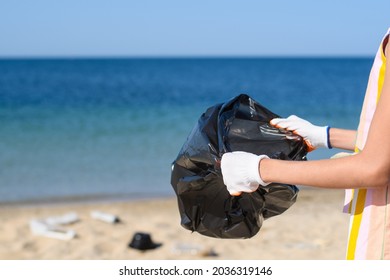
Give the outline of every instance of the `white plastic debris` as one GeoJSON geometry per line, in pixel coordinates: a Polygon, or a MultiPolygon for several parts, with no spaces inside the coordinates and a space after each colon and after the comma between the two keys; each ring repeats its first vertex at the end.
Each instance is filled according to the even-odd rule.
{"type": "Polygon", "coordinates": [[[99,211],[91,211],[90,216],[91,214],[91,217],[97,220],[99,220],[108,223],[117,223],[120,221],[118,217],[117,216],[112,214],[106,213],[99,211]]]}
{"type": "Polygon", "coordinates": [[[49,217],[45,219],[44,220],[47,225],[65,225],[74,223],[80,220],[76,212],[70,212],[61,216],[55,216],[49,217]]]}
{"type": "Polygon", "coordinates": [[[76,237],[76,232],[73,230],[71,230],[60,227],[60,225],[66,225],[74,223],[80,220],[76,212],[70,212],[60,216],[51,216],[44,219],[34,219],[30,221],[30,228],[33,234],[41,236],[63,240],[68,240],[72,239],[76,237]]]}
{"type": "Polygon", "coordinates": [[[203,250],[203,246],[196,244],[178,243],[176,243],[172,249],[172,251],[173,253],[178,255],[185,254],[195,255],[202,251],[203,250]]]}
{"type": "Polygon", "coordinates": [[[45,221],[46,220],[35,220],[35,219],[30,221],[30,228],[33,234],[52,238],[64,240],[68,240],[72,239],[76,237],[76,232],[73,230],[64,229],[57,226],[52,225],[48,225],[45,221]]]}

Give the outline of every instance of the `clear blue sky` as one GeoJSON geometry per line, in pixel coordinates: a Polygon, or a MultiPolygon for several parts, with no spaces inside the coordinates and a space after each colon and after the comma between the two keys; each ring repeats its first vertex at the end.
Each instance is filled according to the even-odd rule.
{"type": "Polygon", "coordinates": [[[182,0],[66,0],[60,1],[46,0],[0,0],[0,57],[59,56],[215,56],[268,56],[365,55],[373,55],[384,33],[390,25],[390,0],[205,0],[188,1],[182,0]]]}

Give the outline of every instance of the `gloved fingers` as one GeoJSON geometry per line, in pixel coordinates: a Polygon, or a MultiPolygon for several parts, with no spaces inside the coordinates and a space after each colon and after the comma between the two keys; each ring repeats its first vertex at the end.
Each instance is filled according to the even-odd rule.
{"type": "Polygon", "coordinates": [[[230,195],[233,196],[240,196],[241,194],[241,192],[233,191],[229,191],[230,195]]]}
{"type": "Polygon", "coordinates": [[[285,118],[275,118],[270,121],[271,125],[278,125],[282,123],[294,123],[305,124],[309,124],[309,122],[295,115],[290,115],[289,117],[285,118]]]}
{"type": "Polygon", "coordinates": [[[272,125],[277,127],[278,126],[280,122],[282,122],[286,120],[285,118],[275,118],[271,120],[270,123],[272,125]]]}
{"type": "Polygon", "coordinates": [[[227,189],[230,195],[233,196],[239,196],[243,193],[250,193],[255,192],[257,188],[255,189],[251,189],[240,187],[234,187],[228,186],[227,189]]]}
{"type": "Polygon", "coordinates": [[[288,125],[290,125],[295,122],[294,121],[293,119],[285,118],[275,118],[270,121],[270,123],[271,125],[279,127],[283,127],[283,128],[287,126],[288,125]]]}
{"type": "Polygon", "coordinates": [[[308,152],[312,151],[319,147],[325,147],[329,148],[330,144],[329,143],[329,132],[328,134],[329,127],[322,127],[314,125],[308,121],[300,118],[295,115],[291,115],[287,118],[276,118],[271,120],[270,124],[278,128],[283,129],[290,131],[294,134],[301,136],[305,141],[308,148],[308,152]]]}
{"type": "Polygon", "coordinates": [[[288,121],[303,120],[301,119],[295,115],[290,115],[289,117],[285,118],[274,118],[270,121],[272,125],[276,124],[281,121],[286,121],[286,120],[288,121]]]}
{"type": "Polygon", "coordinates": [[[305,139],[304,140],[308,148],[307,151],[310,152],[314,151],[316,148],[309,140],[305,139]]]}
{"type": "Polygon", "coordinates": [[[270,158],[266,155],[256,155],[251,153],[240,151],[235,151],[223,154],[221,160],[221,170],[224,183],[229,193],[234,196],[240,195],[243,192],[250,193],[256,191],[259,185],[265,186],[269,184],[263,181],[260,176],[259,171],[259,166],[261,159],[270,158]]]}
{"type": "Polygon", "coordinates": [[[300,128],[300,125],[293,121],[286,119],[274,119],[269,123],[277,128],[286,129],[284,130],[294,131],[300,128]]]}
{"type": "Polygon", "coordinates": [[[286,119],[294,121],[301,121],[305,122],[307,121],[295,115],[291,115],[286,119]]]}

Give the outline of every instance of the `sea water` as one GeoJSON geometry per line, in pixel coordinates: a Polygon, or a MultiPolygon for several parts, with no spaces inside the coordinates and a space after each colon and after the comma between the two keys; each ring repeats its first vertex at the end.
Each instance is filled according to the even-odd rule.
{"type": "MultiPolygon", "coordinates": [[[[275,113],[284,117],[295,114],[316,124],[356,129],[372,60],[368,58],[202,58],[94,59],[0,59],[0,202],[47,200],[54,199],[98,197],[130,198],[174,195],[170,182],[171,166],[187,136],[203,112],[209,107],[243,93],[247,94],[275,113]]],[[[308,155],[309,160],[330,157],[337,150],[316,150],[308,155]]]]}

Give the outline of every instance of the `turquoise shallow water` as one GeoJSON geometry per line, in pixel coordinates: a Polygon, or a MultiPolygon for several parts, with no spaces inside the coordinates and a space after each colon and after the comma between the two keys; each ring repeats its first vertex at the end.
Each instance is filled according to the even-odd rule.
{"type": "MultiPolygon", "coordinates": [[[[208,107],[227,100],[240,93],[246,93],[275,113],[284,116],[295,114],[318,124],[352,128],[356,128],[371,63],[371,58],[275,59],[210,59],[52,59],[0,60],[0,202],[88,196],[144,197],[174,194],[170,185],[171,164],[201,113],[208,107]]],[[[310,153],[309,159],[328,157],[336,151],[322,151],[310,153]]]]}

